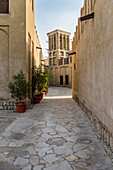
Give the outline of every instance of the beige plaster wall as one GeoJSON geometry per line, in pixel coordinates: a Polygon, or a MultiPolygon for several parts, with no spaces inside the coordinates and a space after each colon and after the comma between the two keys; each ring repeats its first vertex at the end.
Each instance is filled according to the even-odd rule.
{"type": "MultiPolygon", "coordinates": [[[[73,51],[77,51],[75,56],[73,56],[73,88],[73,98],[74,98],[78,97],[81,102],[83,102],[86,107],[88,107],[97,118],[112,132],[113,132],[113,72],[112,74],[113,66],[113,1],[111,0],[96,0],[95,3],[96,4],[92,7],[92,11],[90,9],[90,13],[94,11],[95,13],[94,19],[82,22],[77,28],[77,30],[74,36],[73,43],[73,51]],[[76,64],[76,70],[74,70],[74,64],[76,64]]],[[[83,15],[86,8],[85,5],[83,9],[82,8],[83,15]]]]}
{"type": "Polygon", "coordinates": [[[9,71],[8,62],[9,58],[9,49],[8,51],[9,45],[9,38],[8,33],[9,31],[7,26],[7,30],[7,33],[5,30],[6,28],[2,27],[1,26],[0,33],[0,93],[1,99],[3,98],[7,99],[8,89],[8,85],[7,87],[9,76],[8,77],[9,71]],[[4,90],[4,94],[3,92],[4,90]]]}
{"type": "Polygon", "coordinates": [[[7,86],[8,84],[11,80],[13,75],[17,73],[22,69],[23,69],[24,73],[26,68],[25,53],[25,11],[24,9],[25,5],[25,1],[21,0],[17,1],[12,0],[14,1],[10,1],[9,6],[9,14],[0,14],[0,68],[2,72],[1,74],[0,72],[0,99],[9,99],[9,94],[7,86]]]}
{"type": "MultiPolygon", "coordinates": [[[[39,66],[41,63],[41,61],[43,58],[42,50],[37,48],[37,47],[41,48],[41,46],[38,35],[36,30],[35,21],[35,1],[33,1],[34,3],[34,9],[32,9],[32,1],[30,0],[26,0],[26,57],[27,69],[26,73],[27,71],[27,77],[28,79],[29,66],[28,59],[29,61],[28,56],[28,40],[30,35],[31,39],[31,47],[30,52],[31,50],[30,66],[30,70],[32,70],[32,65],[33,67],[32,58],[34,57],[34,65],[39,66]],[[33,57],[32,54],[32,42],[34,45],[34,55],[33,57]]],[[[31,72],[30,80],[32,81],[32,71],[31,72]]]]}
{"type": "Polygon", "coordinates": [[[36,43],[34,42],[35,34],[35,27],[34,29],[35,23],[35,12],[36,11],[32,10],[32,1],[28,0],[26,0],[26,4],[25,8],[26,12],[26,61],[27,69],[26,67],[27,79],[28,81],[32,81],[32,70],[31,72],[33,64],[32,61],[32,56],[33,58],[32,53],[32,43],[36,43]],[[29,44],[29,36],[30,38],[30,50],[28,46],[29,44]],[[30,51],[30,55],[29,53],[28,51],[30,51]],[[30,69],[30,74],[29,72],[30,69]]]}
{"type": "Polygon", "coordinates": [[[37,32],[38,31],[35,31],[35,35],[34,40],[35,44],[34,42],[34,65],[39,66],[41,64],[41,60],[43,60],[43,56],[42,49],[39,49],[36,47],[40,47],[41,48],[41,46],[37,32]]]}
{"type": "MultiPolygon", "coordinates": [[[[28,79],[28,75],[30,71],[30,80],[32,80],[32,62],[33,56],[35,61],[34,63],[38,66],[40,63],[40,54],[42,58],[43,58],[43,54],[39,52],[40,51],[36,49],[37,46],[41,46],[39,40],[36,30],[35,23],[35,11],[32,10],[32,1],[30,0],[18,0],[20,1],[15,0],[11,0],[9,4],[9,14],[0,14],[0,72],[0,98],[1,100],[6,99],[10,99],[10,96],[9,91],[7,87],[12,78],[13,75],[18,73],[22,69],[26,76],[27,81],[28,79]],[[30,53],[30,64],[29,66],[28,59],[28,36],[29,34],[31,38],[30,53]],[[33,43],[34,45],[34,51],[33,48],[33,43]]],[[[34,4],[34,8],[35,10],[35,6],[34,4]]]]}
{"type": "Polygon", "coordinates": [[[68,65],[58,66],[52,66],[50,70],[51,76],[52,74],[52,78],[51,85],[59,86],[63,86],[70,87],[71,89],[72,85],[72,64],[66,64],[68,65]],[[65,85],[65,76],[68,75],[69,77],[68,81],[68,85],[65,85]],[[60,85],[60,76],[63,76],[63,85],[60,85]]]}

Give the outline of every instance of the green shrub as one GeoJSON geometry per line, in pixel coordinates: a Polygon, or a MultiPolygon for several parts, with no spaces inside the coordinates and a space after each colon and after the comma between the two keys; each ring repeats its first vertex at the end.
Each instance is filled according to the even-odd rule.
{"type": "Polygon", "coordinates": [[[46,91],[47,90],[51,80],[51,75],[48,71],[44,71],[43,76],[43,82],[44,80],[43,87],[43,91],[46,91]]]}
{"type": "Polygon", "coordinates": [[[26,81],[23,71],[21,70],[19,74],[18,75],[14,75],[13,78],[14,82],[10,82],[8,86],[10,90],[11,96],[11,97],[17,99],[15,100],[20,102],[23,101],[28,95],[29,97],[30,91],[30,89],[31,83],[26,81]]]}
{"type": "Polygon", "coordinates": [[[44,71],[42,67],[43,66],[42,63],[39,67],[35,66],[33,67],[32,72],[32,86],[33,96],[38,95],[36,94],[43,92],[41,91],[46,91],[49,85],[51,79],[51,75],[47,72],[49,71],[44,71]]]}

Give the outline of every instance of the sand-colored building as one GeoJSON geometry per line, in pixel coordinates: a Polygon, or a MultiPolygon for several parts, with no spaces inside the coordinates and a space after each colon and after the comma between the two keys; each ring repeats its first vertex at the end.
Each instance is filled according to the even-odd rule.
{"type": "Polygon", "coordinates": [[[51,32],[47,33],[48,39],[48,45],[49,51],[48,49],[49,61],[49,69],[52,76],[51,86],[52,85],[59,86],[63,86],[72,87],[72,58],[73,57],[69,56],[70,46],[70,33],[68,32],[57,29],[51,32]]]}
{"type": "Polygon", "coordinates": [[[9,88],[8,90],[8,85],[11,80],[13,75],[18,73],[22,69],[26,76],[26,80],[31,81],[32,79],[32,67],[34,64],[38,66],[40,63],[42,56],[39,39],[37,33],[35,25],[35,0],[9,0],[0,0],[0,100],[6,100],[10,99],[9,88]]]}
{"type": "Polygon", "coordinates": [[[44,69],[47,71],[49,71],[49,59],[47,58],[45,59],[44,60],[44,69]]]}
{"type": "Polygon", "coordinates": [[[73,68],[72,72],[73,74],[73,81],[72,85],[73,97],[80,105],[84,110],[97,130],[100,134],[104,140],[111,148],[113,151],[113,0],[85,0],[83,8],[81,10],[81,16],[78,20],[78,25],[76,28],[76,32],[73,39],[73,49],[72,47],[73,52],[76,52],[76,55],[73,56],[73,64],[72,62],[73,68]]]}
{"type": "Polygon", "coordinates": [[[44,64],[47,68],[49,65],[49,60],[48,59],[44,59],[44,64]]]}

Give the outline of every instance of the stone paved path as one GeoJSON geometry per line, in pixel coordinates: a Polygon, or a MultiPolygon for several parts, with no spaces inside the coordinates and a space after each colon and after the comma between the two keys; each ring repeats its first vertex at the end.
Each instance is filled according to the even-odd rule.
{"type": "Polygon", "coordinates": [[[2,126],[0,132],[0,170],[17,170],[15,169],[24,170],[113,170],[113,166],[112,161],[107,155],[101,144],[100,140],[98,140],[92,128],[86,118],[83,112],[76,104],[71,98],[71,89],[65,88],[55,87],[51,87],[48,94],[45,98],[40,104],[31,106],[29,110],[23,114],[19,114],[15,112],[11,111],[0,111],[0,123],[2,126]]]}

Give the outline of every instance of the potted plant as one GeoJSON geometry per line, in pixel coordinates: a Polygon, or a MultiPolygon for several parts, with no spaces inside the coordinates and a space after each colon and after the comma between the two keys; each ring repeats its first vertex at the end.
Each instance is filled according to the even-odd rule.
{"type": "Polygon", "coordinates": [[[39,67],[35,66],[33,67],[32,72],[32,85],[33,99],[35,104],[41,103],[40,102],[42,98],[42,94],[41,94],[43,87],[42,81],[42,77],[43,73],[42,74],[42,69],[41,64],[39,67]]]}
{"type": "Polygon", "coordinates": [[[50,83],[51,77],[51,75],[46,69],[43,74],[44,80],[43,85],[44,83],[43,87],[43,91],[45,92],[46,95],[48,92],[48,87],[50,83]]]}
{"type": "Polygon", "coordinates": [[[26,80],[23,72],[22,69],[18,75],[14,75],[13,78],[14,81],[9,83],[9,85],[8,86],[10,90],[11,96],[13,99],[15,98],[17,102],[15,103],[16,105],[17,111],[18,113],[22,113],[26,111],[26,104],[25,100],[27,96],[28,97],[30,93],[30,89],[31,83],[26,81],[26,80]]]}
{"type": "Polygon", "coordinates": [[[32,87],[33,95],[34,103],[39,103],[42,98],[44,97],[47,92],[48,87],[50,82],[51,76],[47,71],[44,71],[42,63],[39,67],[35,66],[33,67],[32,76],[33,76],[32,79],[32,87]]]}

